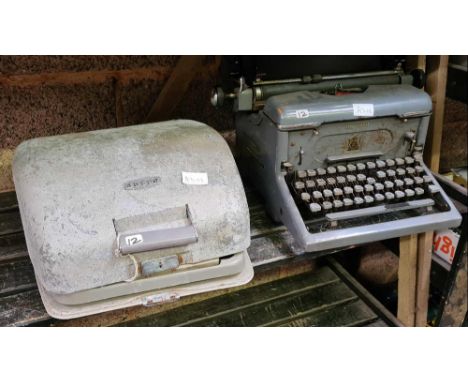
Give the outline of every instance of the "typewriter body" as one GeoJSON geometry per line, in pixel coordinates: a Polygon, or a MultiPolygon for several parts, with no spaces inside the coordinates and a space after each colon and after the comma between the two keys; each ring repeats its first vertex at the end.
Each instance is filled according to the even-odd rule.
{"type": "MultiPolygon", "coordinates": [[[[275,221],[284,223],[295,238],[295,243],[299,251],[313,252],[370,242],[431,230],[442,229],[460,225],[460,215],[423,162],[423,152],[431,111],[431,98],[412,84],[421,77],[421,73],[406,74],[398,70],[331,76],[309,76],[293,80],[257,81],[251,86],[241,85],[231,97],[235,99],[235,119],[240,170],[264,196],[269,214],[275,221]]],[[[219,97],[226,98],[219,89],[213,93],[212,101],[215,105],[219,97]]]]}
{"type": "Polygon", "coordinates": [[[194,121],[177,120],[173,121],[33,139],[22,143],[16,150],[13,166],[13,173],[27,245],[44,305],[51,316],[62,319],[82,316],[135,305],[148,305],[173,300],[186,295],[235,286],[248,282],[253,276],[253,270],[246,250],[250,243],[249,214],[243,186],[233,157],[224,139],[212,128],[194,121]]]}

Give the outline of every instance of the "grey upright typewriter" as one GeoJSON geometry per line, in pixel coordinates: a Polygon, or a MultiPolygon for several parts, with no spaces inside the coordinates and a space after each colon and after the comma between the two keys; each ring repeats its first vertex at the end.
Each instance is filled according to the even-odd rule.
{"type": "Polygon", "coordinates": [[[423,152],[431,111],[431,99],[426,93],[413,85],[416,79],[421,82],[422,73],[405,74],[398,67],[397,70],[326,76],[308,76],[292,80],[270,81],[256,81],[247,87],[242,79],[234,93],[225,95],[219,87],[212,94],[212,104],[220,104],[226,97],[235,98],[235,119],[240,170],[265,198],[268,212],[275,221],[284,223],[294,237],[299,250],[312,252],[376,241],[431,230],[442,229],[459,225],[462,219],[454,206],[423,162],[423,152]]]}

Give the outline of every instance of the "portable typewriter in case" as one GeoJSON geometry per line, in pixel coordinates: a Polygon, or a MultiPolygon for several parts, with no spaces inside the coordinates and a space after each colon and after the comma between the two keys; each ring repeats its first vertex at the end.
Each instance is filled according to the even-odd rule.
{"type": "Polygon", "coordinates": [[[235,119],[240,170],[265,198],[268,212],[275,221],[284,223],[295,238],[295,243],[299,251],[313,252],[391,238],[431,230],[442,229],[459,225],[462,218],[423,162],[423,152],[431,111],[431,99],[425,92],[412,85],[423,78],[423,73],[418,72],[407,75],[398,68],[396,70],[344,75],[308,76],[292,80],[258,81],[247,87],[242,78],[234,94],[225,95],[221,89],[215,89],[212,95],[212,102],[215,106],[228,97],[235,99],[235,119]]]}
{"type": "Polygon", "coordinates": [[[246,251],[250,243],[249,211],[243,187],[234,159],[224,139],[212,127],[193,121],[177,120],[166,122],[33,139],[22,143],[16,150],[13,166],[13,173],[28,250],[33,264],[40,293],[48,313],[55,318],[71,318],[134,305],[148,305],[176,299],[181,296],[245,284],[253,277],[253,269],[246,251]]]}

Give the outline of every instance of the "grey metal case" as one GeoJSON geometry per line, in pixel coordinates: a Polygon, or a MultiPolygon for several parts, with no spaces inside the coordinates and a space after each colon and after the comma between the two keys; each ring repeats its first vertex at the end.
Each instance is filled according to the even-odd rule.
{"type": "Polygon", "coordinates": [[[212,128],[194,121],[178,120],[166,122],[34,139],[22,143],[16,150],[13,166],[13,173],[29,254],[33,263],[42,298],[50,315],[59,318],[70,318],[137,304],[149,304],[194,293],[247,283],[254,275],[246,250],[250,243],[249,212],[243,187],[234,159],[224,139],[212,128]]]}

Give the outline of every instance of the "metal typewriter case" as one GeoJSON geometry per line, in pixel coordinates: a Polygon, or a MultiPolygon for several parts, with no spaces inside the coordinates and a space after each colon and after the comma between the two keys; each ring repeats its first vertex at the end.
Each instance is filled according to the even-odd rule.
{"type": "MultiPolygon", "coordinates": [[[[293,235],[298,251],[312,252],[386,239],[431,230],[458,226],[461,218],[451,202],[421,161],[431,110],[431,101],[428,95],[411,85],[370,85],[364,92],[341,95],[330,95],[317,92],[302,91],[269,97],[262,112],[236,112],[237,143],[240,154],[239,163],[241,170],[264,196],[270,216],[276,221],[284,223],[293,235]],[[291,179],[300,171],[307,174],[333,167],[350,165],[354,166],[357,162],[376,161],[405,157],[418,162],[427,175],[424,179],[432,185],[445,209],[436,211],[431,200],[408,201],[404,197],[401,203],[375,205],[373,197],[368,198],[376,208],[347,210],[346,207],[329,209],[331,213],[313,216],[309,210],[298,202],[291,186],[291,179]]],[[[333,194],[327,208],[332,208],[330,202],[335,200],[333,194]]],[[[335,205],[343,207],[343,199],[335,205]]],[[[363,178],[374,176],[368,172],[363,178]]]]}
{"type": "Polygon", "coordinates": [[[45,307],[51,316],[62,319],[77,317],[140,304],[147,305],[176,299],[181,296],[245,284],[253,278],[253,269],[246,251],[250,243],[249,213],[243,186],[234,160],[227,144],[215,130],[201,123],[185,120],[165,122],[36,139],[24,142],[17,148],[13,165],[13,173],[29,254],[33,263],[39,288],[45,307]]]}

